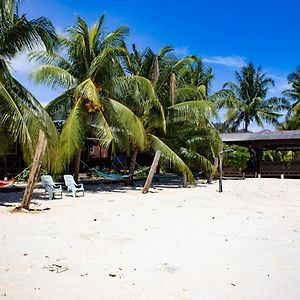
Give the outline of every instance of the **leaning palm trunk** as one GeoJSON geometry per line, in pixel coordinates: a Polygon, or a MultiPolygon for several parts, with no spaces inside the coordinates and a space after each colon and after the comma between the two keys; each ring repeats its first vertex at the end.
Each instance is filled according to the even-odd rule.
{"type": "Polygon", "coordinates": [[[136,160],[138,151],[137,147],[134,146],[132,150],[131,160],[129,170],[129,176],[127,182],[128,185],[133,185],[133,177],[136,165],[136,160]]]}
{"type": "Polygon", "coordinates": [[[78,150],[78,151],[75,158],[74,165],[74,180],[77,181],[78,181],[79,177],[80,166],[81,156],[81,150],[78,150]]]}

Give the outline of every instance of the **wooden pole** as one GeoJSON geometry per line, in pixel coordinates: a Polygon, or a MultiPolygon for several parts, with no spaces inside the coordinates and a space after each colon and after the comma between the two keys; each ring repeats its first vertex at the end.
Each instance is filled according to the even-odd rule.
{"type": "Polygon", "coordinates": [[[223,174],[222,166],[223,150],[224,149],[222,149],[219,154],[219,192],[223,192],[222,183],[222,174],[223,176],[222,172],[223,174]]]}
{"type": "Polygon", "coordinates": [[[34,158],[29,177],[21,205],[21,208],[28,210],[29,210],[30,204],[32,197],[33,191],[35,187],[36,181],[42,162],[43,156],[44,156],[47,144],[47,140],[45,138],[45,134],[41,129],[39,132],[39,136],[37,145],[34,158]]]}
{"type": "Polygon", "coordinates": [[[183,172],[185,173],[182,173],[183,177],[183,187],[186,188],[188,184],[187,183],[187,173],[183,172]]]}
{"type": "Polygon", "coordinates": [[[144,186],[142,192],[143,193],[147,193],[149,189],[153,179],[153,177],[155,173],[160,158],[161,152],[160,150],[157,150],[154,158],[148,175],[144,186]]]}

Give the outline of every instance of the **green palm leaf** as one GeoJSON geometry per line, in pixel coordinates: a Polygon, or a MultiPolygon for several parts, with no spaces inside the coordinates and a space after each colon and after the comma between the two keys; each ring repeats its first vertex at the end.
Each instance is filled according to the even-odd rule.
{"type": "Polygon", "coordinates": [[[155,151],[160,150],[162,158],[169,162],[171,162],[174,167],[179,171],[183,173],[187,173],[188,181],[193,184],[195,183],[195,180],[192,173],[188,167],[180,157],[169,147],[160,139],[157,137],[153,135],[149,135],[151,146],[151,148],[155,151]]]}

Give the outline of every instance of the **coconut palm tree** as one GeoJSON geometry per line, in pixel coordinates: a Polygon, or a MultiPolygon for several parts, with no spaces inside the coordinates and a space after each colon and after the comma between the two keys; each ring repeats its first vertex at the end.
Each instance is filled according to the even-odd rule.
{"type": "MultiPolygon", "coordinates": [[[[28,163],[32,160],[40,128],[45,132],[48,139],[48,155],[57,142],[57,131],[51,119],[42,106],[33,95],[10,74],[9,63],[12,58],[26,50],[31,49],[37,46],[46,46],[48,50],[52,48],[56,38],[54,29],[49,20],[43,17],[33,20],[28,20],[25,15],[19,16],[18,11],[19,1],[9,0],[3,0],[0,4],[0,125],[5,127],[5,135],[12,137],[14,141],[18,142],[21,146],[25,161],[28,163]]],[[[1,139],[4,137],[1,132],[1,139]]]]}
{"type": "MultiPolygon", "coordinates": [[[[209,119],[215,111],[212,104],[203,99],[204,97],[197,87],[193,86],[192,82],[188,82],[188,90],[181,74],[183,69],[188,67],[190,63],[194,62],[197,57],[188,57],[178,61],[174,58],[169,59],[169,57],[165,55],[173,50],[171,47],[163,47],[157,55],[148,47],[142,54],[138,52],[134,46],[133,51],[127,59],[127,71],[133,75],[129,78],[117,79],[118,83],[127,79],[127,90],[122,90],[118,92],[116,97],[138,115],[144,122],[144,126],[148,135],[153,142],[153,135],[169,148],[165,155],[162,147],[163,156],[173,159],[173,164],[179,170],[185,171],[187,167],[182,165],[182,157],[186,158],[189,162],[194,161],[190,166],[205,168],[211,167],[209,160],[205,157],[212,148],[208,145],[217,144],[218,139],[212,138],[217,136],[217,132],[210,123],[209,119]],[[180,88],[172,85],[173,75],[177,76],[177,85],[181,85],[185,88],[180,88]],[[201,143],[207,145],[202,150],[203,155],[197,152],[196,148],[199,152],[201,143]],[[172,89],[174,89],[172,99],[168,93],[172,89]],[[183,103],[175,103],[174,99],[180,102],[190,100],[195,100],[183,103]],[[192,135],[199,137],[193,140],[194,144],[192,142],[192,135]],[[194,93],[186,95],[193,88],[194,93]],[[190,140],[184,145],[184,140],[190,140]],[[152,88],[148,85],[151,80],[152,88]],[[199,142],[196,147],[196,140],[199,142]],[[149,124],[156,124],[156,127],[152,125],[149,124]],[[177,130],[178,135],[174,134],[177,130]],[[136,76],[142,74],[143,76],[136,76]]],[[[133,143],[130,167],[130,174],[133,174],[135,168],[137,152],[140,150],[133,143]]],[[[151,145],[148,138],[148,146],[151,145]]]]}
{"type": "Polygon", "coordinates": [[[288,76],[288,82],[291,86],[291,88],[283,92],[283,95],[288,97],[290,100],[294,102],[291,107],[291,112],[299,116],[300,114],[300,66],[298,66],[296,71],[292,73],[288,76]]]}
{"type": "Polygon", "coordinates": [[[284,122],[283,122],[278,125],[278,129],[281,130],[296,130],[300,129],[300,120],[299,115],[295,114],[291,114],[293,115],[287,115],[287,116],[284,122]]]}
{"type": "Polygon", "coordinates": [[[224,88],[219,94],[218,105],[228,109],[225,122],[231,126],[233,130],[237,130],[242,123],[243,130],[248,132],[250,122],[256,122],[259,126],[264,127],[264,122],[277,125],[279,124],[278,118],[282,116],[280,112],[289,107],[287,99],[274,97],[267,99],[267,93],[270,87],[274,85],[274,81],[266,76],[266,73],[263,73],[260,66],[256,69],[252,63],[247,64],[249,65],[242,67],[241,73],[237,72],[235,74],[237,83],[231,82],[225,83],[224,88]]]}
{"type": "Polygon", "coordinates": [[[132,184],[133,174],[135,169],[137,152],[140,151],[156,151],[160,149],[162,160],[172,163],[173,167],[179,171],[187,174],[188,180],[191,184],[194,182],[194,178],[189,168],[176,152],[168,143],[166,135],[166,119],[164,109],[157,96],[152,82],[148,79],[144,77],[135,75],[121,77],[116,78],[112,87],[111,93],[115,99],[117,99],[134,112],[136,116],[138,116],[142,123],[145,131],[145,136],[144,145],[139,146],[133,141],[131,141],[132,149],[131,161],[129,171],[130,177],[129,184],[132,184]]]}
{"type": "Polygon", "coordinates": [[[128,134],[134,142],[141,147],[144,143],[144,130],[141,122],[137,116],[125,106],[109,97],[107,89],[114,78],[124,74],[121,64],[121,57],[127,53],[124,47],[124,39],[128,33],[128,28],[124,26],[118,27],[115,31],[105,34],[103,30],[104,22],[104,14],[90,30],[84,20],[78,17],[74,26],[67,30],[68,36],[59,38],[59,46],[65,55],[50,51],[36,51],[31,54],[31,58],[44,63],[31,74],[37,83],[41,82],[51,86],[61,86],[66,90],[58,97],[49,103],[46,108],[53,119],[63,122],[59,143],[57,172],[61,171],[61,166],[66,167],[76,154],[75,167],[75,180],[78,176],[81,152],[87,136],[94,136],[99,138],[101,147],[108,147],[113,144],[129,152],[128,134]]]}

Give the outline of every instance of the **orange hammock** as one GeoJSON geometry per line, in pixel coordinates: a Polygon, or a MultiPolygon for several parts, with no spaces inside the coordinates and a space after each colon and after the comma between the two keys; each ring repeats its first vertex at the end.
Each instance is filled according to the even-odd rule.
{"type": "Polygon", "coordinates": [[[12,185],[17,178],[19,176],[23,173],[29,168],[30,168],[32,164],[30,165],[24,169],[24,170],[14,177],[8,180],[0,180],[0,188],[3,188],[10,185],[11,183],[12,185]]]}
{"type": "Polygon", "coordinates": [[[15,178],[13,178],[9,180],[0,180],[0,188],[6,187],[7,186],[11,184],[15,181],[15,178]]]}

